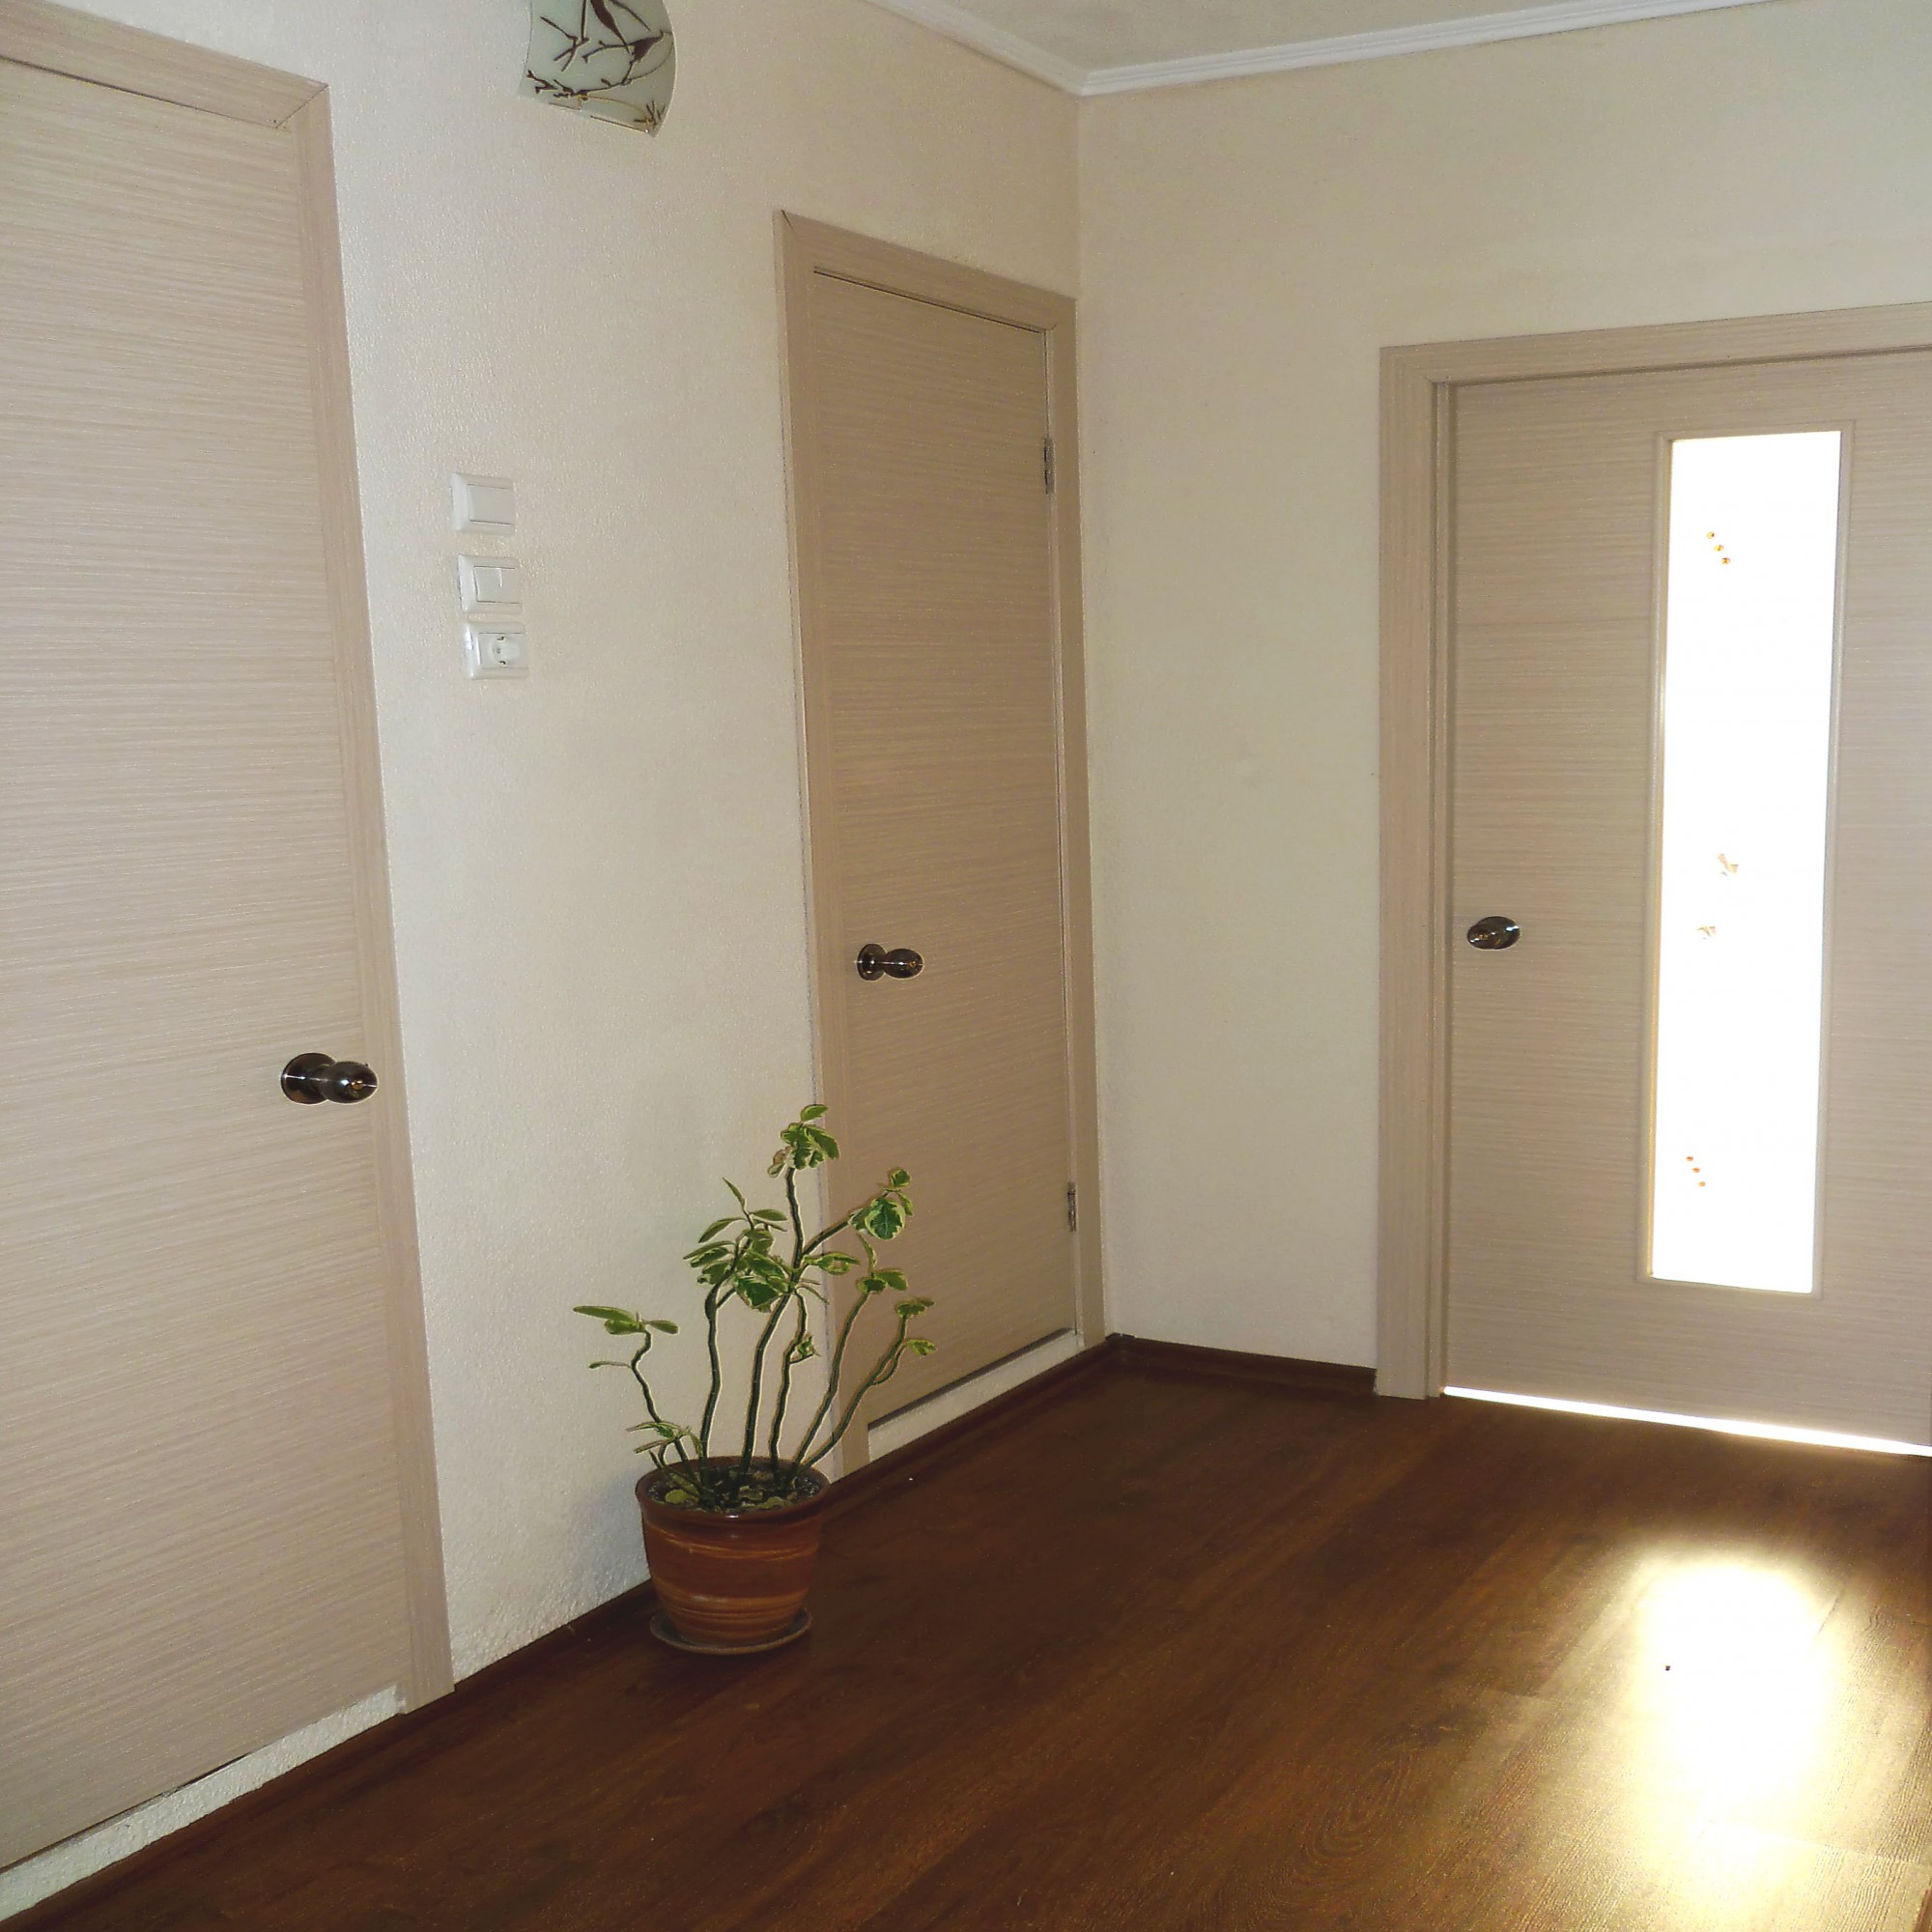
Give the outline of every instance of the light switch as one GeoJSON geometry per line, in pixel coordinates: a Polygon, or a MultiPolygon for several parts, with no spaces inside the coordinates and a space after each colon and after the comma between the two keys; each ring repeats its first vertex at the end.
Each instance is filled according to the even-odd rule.
{"type": "Polygon", "coordinates": [[[460,588],[464,611],[469,613],[492,614],[521,609],[521,570],[516,558],[462,556],[458,558],[460,588]]]}
{"type": "Polygon", "coordinates": [[[526,634],[522,626],[497,623],[466,625],[466,666],[470,678],[527,676],[528,667],[526,634]]]}
{"type": "Polygon", "coordinates": [[[453,527],[459,531],[498,535],[513,535],[515,527],[515,491],[510,479],[458,473],[451,476],[453,527]]]}

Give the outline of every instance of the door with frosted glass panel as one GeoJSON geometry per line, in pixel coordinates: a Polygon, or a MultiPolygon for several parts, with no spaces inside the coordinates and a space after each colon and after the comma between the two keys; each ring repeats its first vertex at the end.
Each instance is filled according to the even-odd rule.
{"type": "Polygon", "coordinates": [[[1448,1381],[1453,1385],[1838,1431],[1923,1444],[1932,1437],[1932,356],[1910,355],[1473,386],[1459,390],[1454,439],[1451,1000],[1448,1381]]]}

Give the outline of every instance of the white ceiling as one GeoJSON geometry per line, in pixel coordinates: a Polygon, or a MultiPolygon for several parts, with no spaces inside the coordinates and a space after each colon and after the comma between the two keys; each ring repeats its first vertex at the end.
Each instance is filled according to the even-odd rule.
{"type": "Polygon", "coordinates": [[[1753,4],[1765,0],[876,0],[879,4],[1075,93],[1094,94],[1422,51],[1753,4]]]}

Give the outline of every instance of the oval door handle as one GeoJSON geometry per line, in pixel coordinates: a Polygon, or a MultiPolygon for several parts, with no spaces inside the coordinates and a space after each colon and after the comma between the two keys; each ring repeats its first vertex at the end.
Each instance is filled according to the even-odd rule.
{"type": "Polygon", "coordinates": [[[867,943],[861,948],[856,959],[856,969],[860,978],[869,981],[888,976],[902,980],[908,980],[918,975],[923,968],[923,956],[912,949],[900,948],[888,952],[874,943],[867,943]]]}
{"type": "Polygon", "coordinates": [[[302,1104],[318,1104],[326,1100],[348,1104],[363,1101],[378,1090],[378,1077],[368,1065],[355,1061],[336,1061],[327,1053],[313,1052],[297,1056],[286,1065],[279,1078],[283,1093],[290,1100],[302,1104]]]}
{"type": "Polygon", "coordinates": [[[1478,950],[1506,950],[1516,944],[1520,936],[1520,927],[1512,920],[1502,915],[1489,915],[1478,921],[1467,929],[1466,940],[1471,947],[1478,950]]]}

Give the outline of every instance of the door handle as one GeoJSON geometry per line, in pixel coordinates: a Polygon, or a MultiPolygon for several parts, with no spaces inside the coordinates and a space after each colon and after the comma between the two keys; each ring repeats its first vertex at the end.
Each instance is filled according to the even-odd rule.
{"type": "Polygon", "coordinates": [[[923,955],[911,949],[899,948],[887,952],[874,943],[867,943],[861,948],[856,960],[856,970],[861,979],[869,981],[888,976],[908,980],[923,969],[923,955]]]}
{"type": "Polygon", "coordinates": [[[1506,950],[1516,945],[1520,937],[1520,928],[1512,919],[1501,915],[1490,915],[1481,919],[1468,928],[1465,937],[1470,947],[1479,950],[1506,950]]]}
{"type": "Polygon", "coordinates": [[[287,1064],[279,1078],[285,1097],[300,1104],[319,1104],[326,1100],[346,1104],[363,1101],[378,1090],[378,1077],[368,1065],[353,1061],[336,1061],[327,1053],[313,1052],[298,1055],[287,1064]]]}

